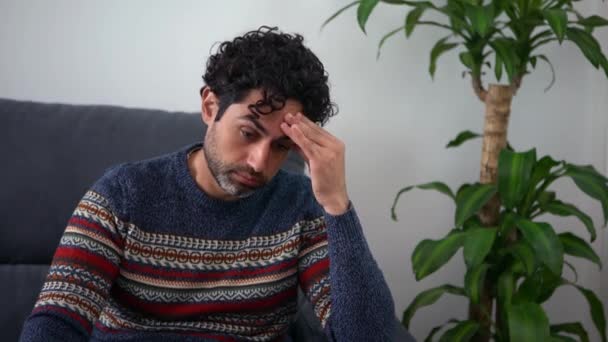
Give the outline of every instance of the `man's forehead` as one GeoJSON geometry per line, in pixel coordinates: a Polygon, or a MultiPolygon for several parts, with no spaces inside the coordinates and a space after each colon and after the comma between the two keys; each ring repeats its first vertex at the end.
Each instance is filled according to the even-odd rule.
{"type": "MultiPolygon", "coordinates": [[[[247,113],[240,116],[239,115],[239,119],[251,122],[263,135],[272,135],[269,131],[270,123],[265,122],[264,118],[268,115],[260,115],[252,113],[247,113]]],[[[290,140],[290,138],[283,134],[282,134],[276,139],[285,140],[290,140]]],[[[283,123],[282,117],[278,124],[283,123]]]]}

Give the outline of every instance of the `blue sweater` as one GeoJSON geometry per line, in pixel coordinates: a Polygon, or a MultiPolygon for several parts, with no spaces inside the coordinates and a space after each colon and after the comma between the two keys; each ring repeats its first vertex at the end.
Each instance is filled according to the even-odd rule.
{"type": "Polygon", "coordinates": [[[389,341],[395,320],[393,300],[382,274],[371,254],[354,208],[339,216],[329,215],[316,203],[308,177],[281,171],[264,187],[249,197],[233,201],[223,201],[209,197],[198,187],[188,170],[187,154],[201,145],[193,144],[173,153],[147,160],[119,165],[108,170],[82,198],[68,222],[38,300],[24,327],[20,341],[154,340],[234,341],[238,340],[279,341],[285,338],[289,324],[297,309],[297,287],[301,288],[312,304],[316,315],[330,340],[345,341],[389,341]]]}

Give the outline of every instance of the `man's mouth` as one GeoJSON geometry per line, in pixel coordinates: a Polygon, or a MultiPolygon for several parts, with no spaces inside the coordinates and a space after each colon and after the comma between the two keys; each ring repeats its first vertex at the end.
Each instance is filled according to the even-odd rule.
{"type": "Polygon", "coordinates": [[[258,178],[253,177],[247,174],[241,172],[235,171],[233,173],[237,181],[242,184],[250,188],[256,188],[261,186],[262,185],[262,181],[258,178]]]}

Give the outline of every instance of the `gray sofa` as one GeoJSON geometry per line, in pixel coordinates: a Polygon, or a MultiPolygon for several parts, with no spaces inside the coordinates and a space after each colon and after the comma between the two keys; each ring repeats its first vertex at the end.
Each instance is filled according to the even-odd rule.
{"type": "MultiPolygon", "coordinates": [[[[0,99],[0,154],[4,161],[0,171],[0,308],[1,341],[17,341],[23,322],[32,309],[42,285],[54,252],[68,220],[78,202],[91,184],[100,177],[105,169],[121,162],[139,160],[171,152],[192,142],[203,139],[205,128],[199,114],[106,106],[52,104],[0,99]]],[[[290,329],[290,335],[294,341],[325,341],[323,334],[307,300],[300,295],[299,311],[290,329]]],[[[300,173],[303,169],[303,161],[292,154],[282,167],[300,173]]],[[[398,329],[396,340],[411,340],[409,334],[402,329],[398,329]]]]}

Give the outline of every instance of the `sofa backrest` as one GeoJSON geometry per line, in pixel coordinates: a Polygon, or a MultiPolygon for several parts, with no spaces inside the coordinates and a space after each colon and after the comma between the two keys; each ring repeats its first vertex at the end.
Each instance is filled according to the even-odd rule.
{"type": "MultiPolygon", "coordinates": [[[[0,157],[3,161],[0,170],[0,308],[0,323],[3,328],[0,332],[3,341],[10,341],[18,338],[23,321],[31,311],[39,293],[54,252],[68,220],[78,202],[95,180],[99,178],[108,167],[123,162],[139,160],[172,152],[189,144],[203,139],[206,129],[199,114],[145,109],[136,109],[112,106],[53,104],[0,99],[0,157]]],[[[303,172],[303,161],[295,155],[290,155],[282,168],[294,172],[303,172]]]]}

